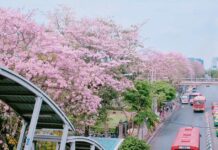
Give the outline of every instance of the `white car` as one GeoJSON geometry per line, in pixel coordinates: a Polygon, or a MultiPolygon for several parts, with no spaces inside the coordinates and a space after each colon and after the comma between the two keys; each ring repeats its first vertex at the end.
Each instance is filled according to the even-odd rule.
{"type": "Polygon", "coordinates": [[[181,95],[181,103],[184,104],[188,104],[189,102],[189,97],[187,95],[183,95],[182,97],[181,95]]]}

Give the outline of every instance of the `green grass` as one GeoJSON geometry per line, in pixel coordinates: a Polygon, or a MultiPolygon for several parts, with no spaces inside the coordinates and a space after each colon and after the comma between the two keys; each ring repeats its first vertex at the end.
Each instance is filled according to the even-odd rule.
{"type": "Polygon", "coordinates": [[[114,128],[118,125],[120,121],[126,121],[127,119],[125,115],[122,111],[116,111],[110,110],[108,111],[108,115],[109,121],[108,122],[109,128],[114,128]]]}
{"type": "MultiPolygon", "coordinates": [[[[113,110],[108,110],[108,128],[111,129],[115,129],[121,120],[123,123],[123,121],[130,120],[131,116],[134,113],[130,112],[125,112],[126,114],[126,115],[125,115],[123,111],[113,110]],[[127,115],[127,117],[125,116],[127,115]]],[[[103,132],[104,128],[104,126],[103,122],[99,124],[94,127],[92,128],[94,128],[100,132],[103,132]]]]}

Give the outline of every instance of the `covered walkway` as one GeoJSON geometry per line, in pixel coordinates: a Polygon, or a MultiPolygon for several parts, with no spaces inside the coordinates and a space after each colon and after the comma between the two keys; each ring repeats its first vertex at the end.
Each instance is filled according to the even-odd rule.
{"type": "Polygon", "coordinates": [[[57,150],[66,150],[66,145],[70,144],[70,149],[73,150],[78,149],[76,143],[76,142],[81,144],[84,143],[84,145],[89,145],[91,150],[103,150],[104,148],[99,143],[92,139],[83,137],[68,137],[68,131],[75,131],[74,127],[63,112],[60,109],[46,94],[32,83],[21,76],[4,67],[0,66],[0,99],[14,110],[17,114],[21,116],[23,120],[23,125],[20,133],[20,137],[18,143],[17,150],[25,149],[23,150],[30,150],[34,149],[36,141],[41,141],[45,140],[48,141],[52,141],[56,139],[57,146],[57,150]],[[36,129],[62,129],[62,136],[58,138],[50,136],[50,137],[44,135],[40,136],[35,135],[36,129]]]}

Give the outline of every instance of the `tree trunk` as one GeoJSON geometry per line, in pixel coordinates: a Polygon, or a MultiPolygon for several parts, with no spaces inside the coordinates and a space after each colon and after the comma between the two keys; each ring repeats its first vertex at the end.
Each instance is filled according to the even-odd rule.
{"type": "Polygon", "coordinates": [[[104,124],[104,131],[105,137],[108,137],[108,125],[107,120],[104,124]]]}
{"type": "Polygon", "coordinates": [[[134,129],[134,121],[132,119],[132,130],[130,134],[131,135],[133,135],[135,127],[134,129]]]}
{"type": "Polygon", "coordinates": [[[89,126],[85,126],[85,131],[84,136],[87,137],[89,136],[89,126]]]}
{"type": "Polygon", "coordinates": [[[121,121],[119,124],[119,134],[118,138],[123,138],[123,125],[121,121]]]}
{"type": "Polygon", "coordinates": [[[140,125],[138,125],[137,130],[137,135],[140,140],[140,125]]]}

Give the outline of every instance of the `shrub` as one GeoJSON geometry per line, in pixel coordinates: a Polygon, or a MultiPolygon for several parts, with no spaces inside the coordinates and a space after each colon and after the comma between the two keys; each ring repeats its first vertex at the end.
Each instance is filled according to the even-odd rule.
{"type": "Polygon", "coordinates": [[[150,150],[150,147],[145,141],[137,139],[138,138],[132,137],[127,137],[124,141],[119,149],[120,150],[150,150]]]}

